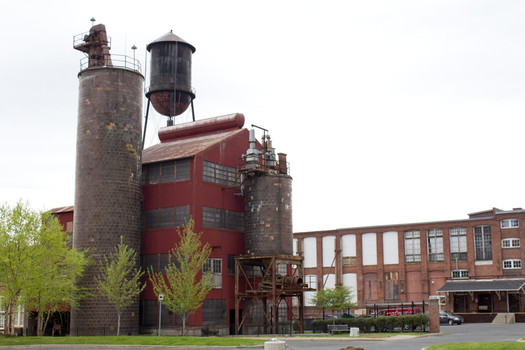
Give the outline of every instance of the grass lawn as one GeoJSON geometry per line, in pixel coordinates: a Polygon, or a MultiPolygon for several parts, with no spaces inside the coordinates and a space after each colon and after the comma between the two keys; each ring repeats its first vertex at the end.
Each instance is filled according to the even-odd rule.
{"type": "Polygon", "coordinates": [[[118,336],[80,337],[12,337],[0,336],[0,346],[32,345],[49,344],[93,344],[116,345],[170,345],[174,346],[179,345],[216,346],[239,346],[262,345],[268,339],[252,339],[233,337],[203,337],[161,336],[160,343],[157,336],[149,335],[143,335],[141,336],[118,336]]]}
{"type": "Polygon", "coordinates": [[[525,349],[525,343],[519,342],[480,342],[476,343],[454,343],[435,345],[430,346],[425,348],[428,350],[514,350],[525,349]]]}

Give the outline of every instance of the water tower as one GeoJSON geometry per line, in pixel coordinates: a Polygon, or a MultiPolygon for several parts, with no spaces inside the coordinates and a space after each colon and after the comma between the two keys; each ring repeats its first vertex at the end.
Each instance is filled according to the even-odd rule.
{"type": "Polygon", "coordinates": [[[173,117],[181,114],[187,110],[190,105],[192,106],[193,121],[195,121],[193,110],[193,100],[195,97],[191,84],[191,67],[192,55],[195,51],[195,47],[185,41],[171,31],[149,44],[147,49],[151,56],[149,76],[150,76],[150,84],[145,96],[148,98],[148,112],[150,102],[157,112],[168,117],[168,125],[173,125],[173,117]]]}
{"type": "MultiPolygon", "coordinates": [[[[71,335],[116,335],[117,314],[105,298],[99,298],[94,277],[98,275],[105,256],[112,254],[122,235],[125,244],[140,253],[141,203],[141,143],[143,92],[144,76],[139,72],[140,66],[133,58],[110,54],[110,42],[103,24],[92,26],[89,32],[74,37],[74,48],[85,53],[86,57],[81,62],[81,70],[79,74],[79,93],[78,112],[73,247],[89,251],[91,261],[79,285],[96,297],[80,300],[79,309],[71,310],[71,335]]],[[[139,308],[137,299],[135,304],[123,310],[121,317],[121,334],[138,334],[139,308]]]]}

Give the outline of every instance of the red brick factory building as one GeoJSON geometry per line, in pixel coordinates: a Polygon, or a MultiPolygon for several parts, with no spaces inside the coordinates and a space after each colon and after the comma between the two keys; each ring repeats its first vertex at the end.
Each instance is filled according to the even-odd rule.
{"type": "MultiPolygon", "coordinates": [[[[521,313],[525,313],[525,276],[522,266],[525,256],[525,247],[521,245],[521,238],[525,233],[525,210],[518,208],[507,211],[494,208],[490,210],[469,214],[467,219],[445,221],[348,228],[323,231],[294,233],[294,251],[304,257],[304,281],[314,288],[331,287],[342,284],[352,288],[357,306],[355,313],[369,313],[380,309],[399,307],[402,303],[408,307],[412,302],[420,303],[431,298],[439,298],[443,309],[462,314],[467,321],[491,321],[500,313],[514,313],[517,322],[525,320],[521,313]]],[[[310,303],[311,294],[307,292],[305,298],[307,318],[318,316],[319,312],[310,303]]]]}

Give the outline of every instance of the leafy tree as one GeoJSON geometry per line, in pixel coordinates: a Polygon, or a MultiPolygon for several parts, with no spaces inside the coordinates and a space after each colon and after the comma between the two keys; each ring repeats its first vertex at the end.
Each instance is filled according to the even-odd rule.
{"type": "MultiPolygon", "coordinates": [[[[342,310],[354,307],[357,305],[352,301],[352,292],[350,288],[345,286],[337,286],[334,288],[328,288],[317,291],[313,298],[313,302],[316,306],[327,310],[331,310],[333,315],[335,316],[335,311],[342,310]]],[[[333,322],[335,324],[335,317],[333,322]]]]}
{"type": "Polygon", "coordinates": [[[100,276],[95,277],[99,293],[106,297],[110,304],[114,305],[117,312],[118,321],[117,322],[117,337],[120,332],[120,321],[122,310],[126,307],[134,303],[139,294],[144,290],[146,284],[141,282],[141,278],[144,274],[141,268],[136,269],[137,256],[136,252],[123,243],[122,235],[120,242],[115,248],[115,252],[110,254],[109,258],[105,256],[100,276]]]}
{"type": "Polygon", "coordinates": [[[57,218],[48,213],[42,213],[42,220],[45,224],[41,228],[37,243],[33,248],[32,270],[29,279],[29,285],[23,301],[27,308],[37,309],[37,335],[42,336],[53,313],[64,307],[78,307],[78,300],[86,293],[79,287],[77,282],[82,275],[88,262],[84,252],[71,248],[67,234],[62,231],[62,227],[57,218]]]}
{"type": "Polygon", "coordinates": [[[30,209],[28,204],[18,202],[13,208],[6,204],[0,206],[0,284],[7,309],[5,321],[6,334],[14,334],[14,315],[17,304],[23,304],[27,308],[37,308],[39,323],[39,334],[43,331],[42,316],[45,311],[48,316],[61,305],[76,304],[73,295],[76,280],[83,272],[85,261],[83,253],[70,248],[65,234],[57,218],[47,211],[43,213],[30,209]]]}
{"type": "Polygon", "coordinates": [[[187,317],[200,307],[204,299],[213,286],[211,273],[203,273],[202,270],[204,264],[211,254],[211,246],[207,243],[203,245],[200,239],[202,233],[194,233],[194,222],[191,218],[188,223],[182,229],[177,229],[180,241],[170,253],[169,258],[169,263],[164,272],[155,273],[150,266],[148,270],[149,277],[156,295],[163,294],[165,298],[163,302],[170,311],[177,314],[181,317],[182,325],[182,335],[185,335],[186,321],[187,317]]]}

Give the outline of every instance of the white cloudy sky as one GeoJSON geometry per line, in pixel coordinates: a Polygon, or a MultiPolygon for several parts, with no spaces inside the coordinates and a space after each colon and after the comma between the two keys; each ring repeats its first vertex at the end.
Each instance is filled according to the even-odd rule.
{"type": "MultiPolygon", "coordinates": [[[[137,45],[136,57],[144,63],[145,45],[171,30],[198,48],[193,59],[193,83],[197,96],[195,107],[198,119],[237,112],[245,114],[247,127],[253,123],[269,129],[278,152],[288,153],[294,184],[294,231],[320,230],[344,227],[466,218],[467,213],[497,207],[504,209],[525,206],[524,166],[525,56],[525,1],[333,1],[229,1],[92,1],[28,0],[2,4],[0,76],[0,156],[3,164],[0,179],[0,201],[11,203],[23,198],[38,210],[73,204],[79,60],[84,56],[72,48],[72,36],[89,30],[91,17],[106,25],[114,54],[132,54],[131,45],[137,45]]],[[[165,123],[164,117],[153,114],[148,129],[152,131],[165,123]]],[[[147,135],[147,145],[158,142],[153,132],[147,135]]],[[[177,121],[189,120],[189,114],[177,121]]]]}

